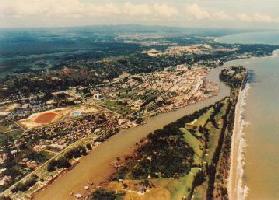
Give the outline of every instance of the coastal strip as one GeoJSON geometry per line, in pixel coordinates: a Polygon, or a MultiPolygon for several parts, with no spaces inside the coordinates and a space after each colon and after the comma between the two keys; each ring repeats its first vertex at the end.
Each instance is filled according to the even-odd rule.
{"type": "Polygon", "coordinates": [[[247,96],[249,88],[250,87],[246,79],[242,86],[242,88],[239,92],[238,98],[238,102],[236,106],[235,113],[234,128],[231,143],[231,157],[230,170],[228,182],[228,189],[229,199],[244,200],[247,196],[248,192],[248,188],[243,182],[244,175],[245,157],[244,151],[246,146],[245,135],[244,128],[247,123],[244,116],[246,101],[247,96]]]}

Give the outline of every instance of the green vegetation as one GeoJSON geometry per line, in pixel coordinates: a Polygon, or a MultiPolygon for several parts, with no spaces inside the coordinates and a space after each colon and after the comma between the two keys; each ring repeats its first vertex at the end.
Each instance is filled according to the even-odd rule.
{"type": "Polygon", "coordinates": [[[226,83],[233,88],[238,88],[242,86],[243,81],[246,81],[247,76],[246,69],[242,66],[232,66],[226,69],[223,69],[220,74],[220,79],[226,83]]]}
{"type": "Polygon", "coordinates": [[[195,179],[197,175],[201,170],[200,168],[192,168],[188,175],[183,176],[179,178],[158,179],[152,180],[152,183],[162,188],[164,188],[171,192],[171,199],[174,200],[181,199],[185,198],[186,194],[191,193],[192,188],[194,180],[195,179]]]}
{"type": "Polygon", "coordinates": [[[78,158],[82,156],[87,155],[87,150],[91,150],[91,145],[86,144],[86,147],[82,146],[78,146],[73,148],[68,151],[62,156],[56,159],[50,160],[50,161],[47,165],[47,170],[51,172],[51,171],[55,171],[56,169],[63,168],[67,168],[71,167],[70,160],[74,158],[78,158]],[[85,148],[87,147],[88,149],[85,148]]]}
{"type": "Polygon", "coordinates": [[[186,129],[184,128],[182,128],[180,129],[184,136],[185,140],[193,150],[194,152],[194,158],[193,164],[199,166],[203,165],[202,164],[202,159],[204,152],[204,146],[203,141],[201,141],[198,139],[193,135],[186,129]]]}
{"type": "MultiPolygon", "coordinates": [[[[157,98],[161,95],[163,94],[158,91],[153,89],[146,89],[143,91],[139,92],[136,86],[132,85],[134,86],[126,88],[121,88],[121,86],[117,86],[120,87],[116,97],[111,98],[107,96],[101,103],[102,105],[110,110],[119,114],[126,118],[128,118],[132,120],[137,119],[144,118],[147,113],[152,112],[161,107],[160,106],[164,103],[157,102],[157,98]],[[135,101],[139,101],[138,100],[142,101],[142,103],[139,107],[139,108],[134,109],[131,103],[131,102],[135,101]]],[[[137,79],[137,77],[133,77],[132,79],[137,79]]],[[[122,80],[125,82],[125,78],[122,80]]]]}
{"type": "Polygon", "coordinates": [[[50,159],[53,155],[56,155],[53,153],[48,152],[50,151],[43,151],[39,152],[32,152],[26,157],[30,160],[31,160],[35,161],[39,163],[43,163],[50,159]]]}
{"type": "Polygon", "coordinates": [[[19,191],[23,192],[26,191],[36,183],[38,179],[38,176],[34,175],[31,176],[31,177],[23,182],[20,182],[16,184],[12,190],[13,192],[17,192],[19,191]]]}
{"type": "Polygon", "coordinates": [[[52,160],[48,163],[47,170],[50,171],[54,171],[58,168],[69,168],[71,165],[68,159],[67,159],[63,157],[60,158],[56,160],[52,160]]]}
{"type": "Polygon", "coordinates": [[[174,129],[170,126],[171,127],[161,130],[155,131],[154,134],[149,135],[148,138],[149,142],[137,151],[142,156],[140,161],[133,167],[132,172],[132,178],[141,179],[149,178],[148,176],[159,178],[160,177],[164,178],[179,177],[189,172],[191,167],[192,159],[193,155],[193,151],[185,141],[182,133],[174,129]]]}
{"type": "Polygon", "coordinates": [[[193,120],[192,122],[187,124],[187,126],[197,127],[204,126],[210,117],[213,111],[213,108],[209,108],[211,109],[207,109],[209,110],[207,111],[197,119],[193,120]]]}
{"type": "Polygon", "coordinates": [[[131,113],[131,109],[127,106],[126,105],[124,102],[113,100],[104,100],[103,103],[104,106],[110,110],[120,114],[124,115],[124,116],[129,114],[131,113]]]}
{"type": "MultiPolygon", "coordinates": [[[[219,142],[220,136],[222,133],[222,127],[224,126],[224,122],[223,118],[225,115],[230,102],[229,103],[229,99],[225,99],[223,102],[224,105],[213,114],[214,117],[211,118],[211,122],[210,120],[205,126],[206,128],[209,132],[210,133],[208,137],[208,149],[207,153],[206,162],[209,164],[213,163],[212,162],[216,147],[217,146],[219,142]]],[[[217,109],[217,106],[214,108],[217,109]]]]}
{"type": "Polygon", "coordinates": [[[1,125],[0,126],[0,133],[4,133],[10,130],[8,127],[1,125]]]}
{"type": "Polygon", "coordinates": [[[98,189],[94,191],[91,195],[90,200],[122,200],[123,198],[124,193],[123,195],[123,193],[119,193],[112,191],[110,191],[102,189],[98,189]]]}

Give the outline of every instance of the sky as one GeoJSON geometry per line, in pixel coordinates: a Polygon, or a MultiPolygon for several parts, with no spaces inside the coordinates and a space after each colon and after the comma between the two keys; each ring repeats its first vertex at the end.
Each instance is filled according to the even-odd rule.
{"type": "Polygon", "coordinates": [[[59,27],[78,26],[102,24],[133,24],[160,25],[184,27],[225,28],[260,28],[267,29],[279,27],[279,0],[184,0],[0,0],[0,28],[17,28],[22,27],[26,28],[35,27],[59,27]]]}

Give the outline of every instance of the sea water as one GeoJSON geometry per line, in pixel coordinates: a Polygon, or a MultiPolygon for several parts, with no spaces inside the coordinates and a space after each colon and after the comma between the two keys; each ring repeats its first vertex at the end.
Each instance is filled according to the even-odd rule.
{"type": "Polygon", "coordinates": [[[270,44],[274,45],[275,44],[279,44],[279,31],[264,31],[260,32],[244,33],[239,34],[229,35],[228,35],[216,39],[217,42],[226,43],[231,43],[250,44],[270,44]]]}
{"type": "Polygon", "coordinates": [[[243,164],[244,174],[241,176],[243,184],[240,189],[245,190],[248,188],[247,200],[268,200],[279,199],[279,57],[275,55],[274,56],[261,58],[254,58],[243,60],[239,60],[230,62],[229,65],[236,65],[241,64],[248,68],[253,75],[250,77],[249,90],[245,107],[245,120],[249,123],[244,128],[246,148],[244,145],[245,160],[243,164]]]}

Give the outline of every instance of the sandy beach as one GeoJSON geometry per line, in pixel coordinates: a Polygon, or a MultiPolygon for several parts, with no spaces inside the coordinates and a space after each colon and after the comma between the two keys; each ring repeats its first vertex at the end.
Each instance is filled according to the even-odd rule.
{"type": "Polygon", "coordinates": [[[238,98],[238,102],[236,106],[235,113],[234,127],[233,134],[231,142],[231,160],[230,173],[228,183],[228,187],[229,199],[234,200],[244,200],[246,197],[248,190],[247,186],[243,183],[244,168],[245,162],[245,158],[244,151],[246,144],[243,129],[244,128],[246,123],[244,117],[245,107],[247,94],[249,89],[249,85],[247,83],[244,89],[240,91],[238,98]]]}

